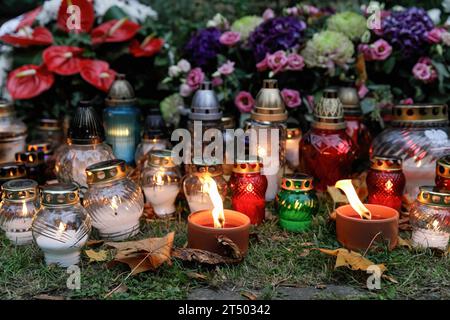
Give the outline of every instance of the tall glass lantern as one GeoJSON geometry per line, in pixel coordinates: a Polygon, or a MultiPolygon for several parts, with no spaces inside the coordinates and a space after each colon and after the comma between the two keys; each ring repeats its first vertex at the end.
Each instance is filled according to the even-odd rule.
{"type": "MultiPolygon", "coordinates": [[[[204,134],[208,129],[213,128],[221,130],[222,126],[221,117],[222,119],[222,114],[217,96],[213,90],[211,82],[204,81],[194,95],[192,101],[190,115],[189,113],[188,129],[191,134],[191,141],[192,145],[190,159],[197,158],[202,158],[204,149],[210,142],[204,140],[204,134]],[[201,124],[201,130],[195,130],[196,125],[199,129],[201,124]]],[[[185,163],[189,163],[192,162],[185,159],[185,163]]],[[[216,155],[212,154],[212,156],[219,156],[221,155],[216,155]]]]}
{"type": "Polygon", "coordinates": [[[66,183],[76,183],[84,192],[87,188],[86,175],[85,170],[87,166],[98,162],[115,159],[114,155],[110,146],[104,143],[104,132],[103,127],[90,102],[81,101],[71,121],[68,133],[67,143],[60,148],[56,155],[55,170],[58,181],[66,183]]]}
{"type": "Polygon", "coordinates": [[[393,108],[392,121],[392,127],[386,129],[374,139],[371,149],[371,154],[382,154],[385,156],[393,156],[402,158],[403,162],[403,169],[406,179],[406,194],[413,200],[419,192],[419,186],[428,185],[434,185],[435,179],[436,161],[441,157],[450,153],[450,145],[448,121],[448,109],[447,105],[441,104],[415,104],[413,105],[398,105],[393,108]]]}
{"type": "Polygon", "coordinates": [[[39,124],[35,131],[35,139],[38,141],[49,142],[52,150],[56,150],[64,141],[64,135],[61,121],[56,119],[42,118],[44,119],[40,119],[39,124]]]}
{"type": "Polygon", "coordinates": [[[332,89],[326,89],[321,99],[316,105],[314,109],[314,120],[311,129],[303,135],[300,145],[300,157],[303,169],[309,174],[313,176],[316,184],[316,190],[321,191],[326,191],[328,186],[334,186],[337,181],[350,177],[352,166],[355,157],[356,149],[352,140],[346,133],[346,125],[344,121],[344,112],[342,104],[338,98],[338,94],[336,90],[332,89]]]}
{"type": "Polygon", "coordinates": [[[15,153],[25,151],[25,141],[27,137],[27,127],[20,119],[16,118],[14,108],[12,102],[0,99],[0,163],[14,161],[15,153]]]}
{"type": "Polygon", "coordinates": [[[149,114],[146,116],[145,121],[144,132],[141,141],[136,150],[135,157],[135,163],[142,166],[147,158],[147,154],[152,150],[162,150],[167,149],[170,145],[170,141],[169,141],[165,123],[159,110],[151,110],[149,114]]]}
{"type": "Polygon", "coordinates": [[[271,79],[263,81],[263,86],[256,98],[255,107],[251,114],[250,128],[255,130],[258,137],[256,147],[257,156],[263,160],[263,168],[262,172],[266,177],[268,182],[265,197],[266,201],[273,201],[275,198],[279,189],[280,182],[284,172],[286,140],[286,123],[288,115],[285,109],[285,105],[279,90],[277,80],[271,79]],[[271,149],[274,147],[278,148],[278,155],[271,149]],[[276,135],[279,143],[275,143],[273,139],[276,135]]]}
{"type": "Polygon", "coordinates": [[[136,148],[140,140],[141,131],[140,124],[140,112],[138,107],[136,107],[136,100],[133,88],[130,83],[126,80],[124,74],[119,74],[112,85],[105,101],[106,107],[104,110],[103,117],[106,136],[106,142],[111,145],[116,158],[122,159],[129,163],[133,163],[135,154],[136,148]]]}

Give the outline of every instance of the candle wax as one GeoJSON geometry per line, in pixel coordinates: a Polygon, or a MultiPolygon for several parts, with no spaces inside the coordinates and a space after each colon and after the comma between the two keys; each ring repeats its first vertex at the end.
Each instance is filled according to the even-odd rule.
{"type": "Polygon", "coordinates": [[[299,146],[301,138],[299,136],[298,138],[292,139],[287,139],[286,142],[286,160],[294,167],[298,167],[299,165],[299,146]]]}
{"type": "Polygon", "coordinates": [[[188,202],[190,210],[191,213],[203,210],[212,210],[214,206],[213,205],[208,194],[199,194],[187,197],[188,202]]]}
{"type": "Polygon", "coordinates": [[[146,201],[151,204],[154,210],[156,215],[161,218],[166,217],[173,215],[176,211],[175,204],[175,200],[178,194],[180,187],[177,185],[172,184],[172,185],[153,186],[149,187],[144,186],[143,189],[145,195],[146,201]]]}
{"type": "Polygon", "coordinates": [[[32,243],[32,231],[31,233],[32,218],[16,218],[9,221],[4,224],[3,227],[6,237],[13,243],[17,245],[24,245],[32,243]]]}
{"type": "Polygon", "coordinates": [[[414,229],[412,233],[412,242],[414,247],[431,248],[435,248],[443,250],[446,250],[450,238],[450,234],[445,232],[441,232],[425,229],[414,229]]]}

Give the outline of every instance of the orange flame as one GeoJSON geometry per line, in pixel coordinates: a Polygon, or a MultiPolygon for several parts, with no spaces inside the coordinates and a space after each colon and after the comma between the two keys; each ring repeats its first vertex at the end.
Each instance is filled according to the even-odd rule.
{"type": "Polygon", "coordinates": [[[353,209],[359,214],[362,219],[366,219],[371,220],[372,218],[371,212],[364,205],[360,200],[352,183],[350,179],[346,179],[344,180],[340,180],[336,182],[335,187],[336,188],[340,189],[345,193],[350,204],[353,209]]]}
{"type": "Polygon", "coordinates": [[[214,224],[214,228],[224,228],[225,224],[225,219],[222,199],[218,190],[217,185],[215,181],[210,175],[205,175],[200,178],[203,185],[203,189],[209,196],[213,205],[212,213],[214,224]]]}
{"type": "Polygon", "coordinates": [[[66,225],[62,222],[60,221],[57,232],[57,237],[58,239],[61,238],[61,237],[63,233],[66,229],[66,225]]]}

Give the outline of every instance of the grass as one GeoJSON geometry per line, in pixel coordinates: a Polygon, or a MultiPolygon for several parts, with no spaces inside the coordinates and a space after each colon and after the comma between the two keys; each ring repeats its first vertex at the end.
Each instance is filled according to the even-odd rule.
{"type": "MultiPolygon", "coordinates": [[[[276,220],[271,220],[254,230],[257,236],[252,238],[249,254],[242,264],[231,266],[206,267],[174,260],[172,266],[165,265],[155,272],[147,272],[128,278],[124,283],[126,290],[119,290],[108,298],[113,299],[185,299],[191,290],[201,287],[224,288],[236,288],[240,290],[259,290],[261,298],[271,299],[275,297],[277,286],[293,286],[344,285],[357,289],[361,293],[348,299],[426,299],[431,298],[450,299],[450,258],[431,251],[416,251],[405,248],[398,248],[390,252],[382,246],[373,247],[366,256],[375,263],[385,263],[388,269],[387,274],[395,278],[398,284],[382,280],[381,290],[369,291],[366,287],[367,274],[343,268],[334,270],[334,257],[327,256],[311,248],[338,248],[333,223],[329,223],[324,209],[314,218],[312,231],[302,234],[295,234],[282,231],[278,226],[276,220]],[[191,276],[197,272],[207,277],[203,279],[197,280],[191,276]]],[[[83,253],[81,264],[81,290],[69,290],[66,286],[68,275],[65,269],[45,265],[42,254],[36,246],[14,247],[1,234],[0,239],[0,299],[28,299],[43,295],[69,299],[103,299],[114,288],[123,282],[129,271],[126,266],[116,266],[109,270],[105,263],[88,263],[88,259],[83,253]]],[[[176,231],[175,246],[183,246],[186,242],[186,226],[184,218],[181,222],[156,220],[149,223],[143,222],[141,233],[136,239],[162,236],[171,231],[176,231]]],[[[335,298],[332,296],[318,295],[318,298],[335,298]]],[[[403,239],[410,236],[406,233],[402,233],[403,239]]]]}

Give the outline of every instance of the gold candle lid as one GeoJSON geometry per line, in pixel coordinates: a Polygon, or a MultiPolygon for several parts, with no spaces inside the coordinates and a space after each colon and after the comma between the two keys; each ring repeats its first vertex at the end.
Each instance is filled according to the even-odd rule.
{"type": "Polygon", "coordinates": [[[448,191],[442,190],[435,190],[434,187],[430,186],[421,186],[419,189],[419,193],[417,197],[417,200],[421,203],[429,205],[433,205],[440,206],[450,207],[450,194],[448,191]]]}
{"type": "Polygon", "coordinates": [[[41,201],[42,205],[49,206],[64,206],[71,205],[79,203],[79,191],[78,187],[74,184],[67,184],[59,183],[57,184],[47,185],[41,188],[41,201]]]}
{"type": "Polygon", "coordinates": [[[20,152],[15,154],[15,158],[17,162],[19,162],[24,163],[27,167],[27,165],[30,166],[42,164],[44,161],[44,153],[40,151],[29,151],[25,152],[20,152]]]}
{"type": "Polygon", "coordinates": [[[282,122],[286,121],[288,116],[283,99],[280,92],[278,88],[278,84],[277,80],[273,79],[267,79],[263,81],[263,86],[259,92],[256,98],[255,107],[251,114],[251,119],[256,121],[267,122],[282,122]]]}
{"type": "Polygon", "coordinates": [[[448,109],[447,105],[443,104],[415,104],[411,105],[397,105],[392,108],[392,124],[444,124],[448,123],[448,109]]]}
{"type": "Polygon", "coordinates": [[[352,87],[341,87],[338,91],[338,97],[342,104],[344,109],[344,114],[353,115],[359,115],[361,114],[361,110],[359,97],[356,88],[352,87]]]}
{"type": "Polygon", "coordinates": [[[157,167],[162,167],[167,168],[174,167],[176,166],[173,160],[172,155],[172,151],[170,150],[153,150],[148,153],[148,164],[157,167]]]}
{"type": "Polygon", "coordinates": [[[223,129],[234,129],[235,127],[235,121],[233,117],[229,116],[225,116],[221,118],[222,125],[223,129]]]}
{"type": "Polygon", "coordinates": [[[0,164],[0,181],[3,181],[12,179],[25,178],[27,173],[26,170],[25,166],[23,163],[15,162],[6,162],[8,163],[4,163],[0,164]]]}
{"type": "Polygon", "coordinates": [[[122,179],[126,177],[126,165],[124,160],[114,159],[115,160],[110,160],[99,162],[89,166],[86,168],[87,182],[88,184],[92,184],[109,182],[118,180],[122,179]]]}
{"type": "Polygon", "coordinates": [[[195,158],[192,161],[193,163],[190,169],[192,174],[197,175],[209,174],[211,176],[218,176],[223,174],[223,169],[222,164],[211,164],[195,158]]]}
{"type": "Polygon", "coordinates": [[[294,139],[298,138],[302,136],[302,133],[300,128],[287,128],[286,131],[286,138],[289,139],[294,139]]]}
{"type": "Polygon", "coordinates": [[[14,113],[14,107],[13,102],[2,99],[0,99],[0,117],[10,116],[10,115],[14,113]]]}
{"type": "Polygon", "coordinates": [[[444,178],[450,179],[450,155],[445,155],[447,156],[442,157],[439,159],[438,159],[436,167],[436,174],[444,178]]]}
{"type": "Polygon", "coordinates": [[[42,152],[46,155],[50,154],[52,153],[51,144],[50,142],[40,141],[35,141],[28,143],[26,147],[26,151],[31,152],[29,151],[36,152],[42,152]]]}
{"type": "Polygon", "coordinates": [[[402,159],[397,157],[378,156],[376,155],[370,159],[371,165],[371,169],[382,171],[401,171],[402,169],[402,159]]]}
{"type": "Polygon", "coordinates": [[[29,179],[18,179],[12,180],[7,182],[2,185],[2,199],[13,202],[21,202],[36,199],[37,193],[37,182],[33,180],[29,179]]]}
{"type": "Polygon", "coordinates": [[[300,174],[285,175],[282,179],[281,186],[282,189],[292,191],[309,191],[314,189],[313,182],[313,177],[309,175],[300,173],[300,174]]]}
{"type": "Polygon", "coordinates": [[[321,98],[315,106],[314,109],[314,121],[312,125],[313,127],[321,129],[330,129],[334,130],[347,128],[344,119],[344,113],[343,106],[341,102],[338,97],[338,93],[336,89],[328,88],[330,89],[325,89],[321,98]]]}
{"type": "Polygon", "coordinates": [[[248,159],[244,160],[237,160],[235,164],[233,165],[232,172],[239,173],[260,173],[263,167],[263,163],[259,158],[258,160],[252,159],[248,159]]]}
{"type": "Polygon", "coordinates": [[[62,130],[62,125],[60,120],[55,119],[51,119],[43,118],[45,119],[40,119],[39,126],[38,124],[38,129],[48,131],[58,131],[62,130]]]}

